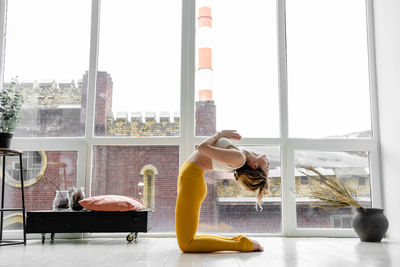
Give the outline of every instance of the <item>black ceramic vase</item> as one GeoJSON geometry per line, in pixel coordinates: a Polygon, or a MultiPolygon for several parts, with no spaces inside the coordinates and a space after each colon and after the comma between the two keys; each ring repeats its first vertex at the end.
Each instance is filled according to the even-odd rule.
{"type": "Polygon", "coordinates": [[[13,134],[9,133],[0,133],[0,148],[10,148],[10,145],[13,134]]]}
{"type": "Polygon", "coordinates": [[[389,225],[388,221],[386,217],[383,213],[383,209],[371,208],[362,209],[364,208],[358,208],[355,213],[352,221],[353,227],[355,231],[359,237],[361,241],[368,242],[380,242],[387,230],[389,225]]]}

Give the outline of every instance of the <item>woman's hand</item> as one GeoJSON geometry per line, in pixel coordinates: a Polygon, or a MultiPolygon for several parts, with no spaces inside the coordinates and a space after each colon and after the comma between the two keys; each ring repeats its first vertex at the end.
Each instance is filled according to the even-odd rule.
{"type": "Polygon", "coordinates": [[[235,130],[223,130],[218,133],[220,138],[224,137],[225,138],[235,140],[239,140],[241,139],[241,135],[235,130]]]}

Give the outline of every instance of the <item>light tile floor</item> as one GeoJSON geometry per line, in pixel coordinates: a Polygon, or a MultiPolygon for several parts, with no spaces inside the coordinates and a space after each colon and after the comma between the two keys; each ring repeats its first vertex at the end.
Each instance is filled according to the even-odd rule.
{"type": "Polygon", "coordinates": [[[225,252],[201,254],[195,253],[181,253],[174,238],[145,238],[140,236],[136,242],[128,243],[122,238],[63,239],[57,239],[53,242],[46,240],[45,244],[41,245],[41,240],[29,240],[26,246],[20,245],[0,247],[0,266],[67,266],[71,267],[90,266],[111,266],[115,267],[126,266],[175,266],[182,267],[191,266],[206,267],[221,266],[225,267],[244,266],[250,267],[265,266],[271,266],[300,267],[304,266],[327,267],[343,267],[347,266],[364,267],[374,266],[391,267],[400,266],[400,243],[384,239],[381,243],[369,243],[361,242],[355,238],[299,238],[265,237],[253,238],[260,242],[265,248],[264,252],[245,253],[231,252],[225,252]]]}

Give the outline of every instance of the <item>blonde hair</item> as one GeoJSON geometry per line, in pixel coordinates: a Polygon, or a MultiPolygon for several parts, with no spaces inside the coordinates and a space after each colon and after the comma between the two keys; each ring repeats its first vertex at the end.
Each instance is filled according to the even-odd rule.
{"type": "Polygon", "coordinates": [[[260,208],[260,212],[263,209],[261,205],[263,196],[268,193],[269,185],[268,179],[263,170],[259,169],[253,169],[246,164],[240,168],[235,170],[234,174],[235,178],[242,186],[248,190],[255,192],[257,196],[256,209],[260,208]]]}

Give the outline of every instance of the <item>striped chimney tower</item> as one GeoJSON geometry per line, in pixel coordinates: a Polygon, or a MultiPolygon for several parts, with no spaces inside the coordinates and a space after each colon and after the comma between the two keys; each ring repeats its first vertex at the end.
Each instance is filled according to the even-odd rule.
{"type": "Polygon", "coordinates": [[[199,100],[202,101],[212,100],[212,92],[211,88],[212,76],[212,57],[211,38],[212,20],[211,7],[206,5],[208,4],[204,1],[200,1],[200,6],[198,9],[198,29],[197,33],[198,51],[198,66],[197,75],[199,94],[199,100]]]}
{"type": "Polygon", "coordinates": [[[212,98],[212,72],[213,74],[212,63],[211,33],[212,27],[212,10],[209,4],[208,5],[209,0],[198,0],[197,36],[198,58],[196,77],[196,85],[198,92],[198,100],[196,103],[196,136],[208,136],[214,134],[216,131],[216,107],[212,98]]]}

